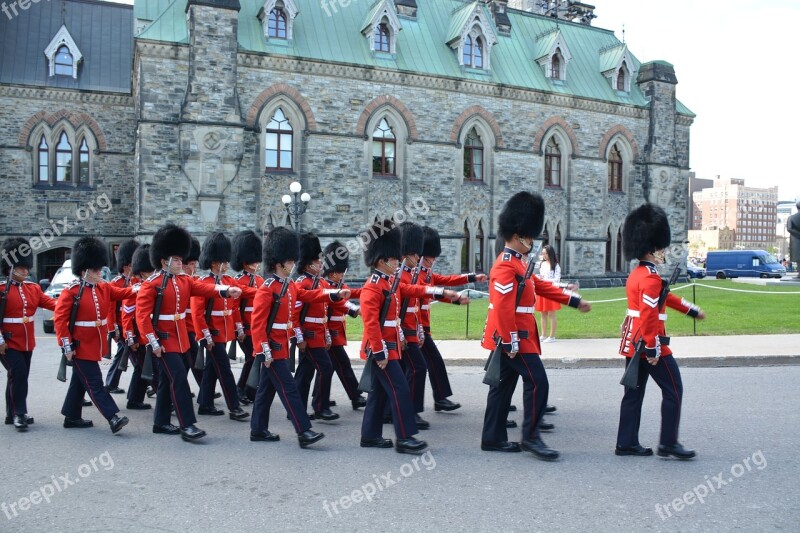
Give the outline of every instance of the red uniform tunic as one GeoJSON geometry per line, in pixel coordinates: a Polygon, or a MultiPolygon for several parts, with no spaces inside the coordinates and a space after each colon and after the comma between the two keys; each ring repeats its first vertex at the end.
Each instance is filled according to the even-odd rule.
{"type": "MultiPolygon", "coordinates": [[[[139,334],[136,324],[136,318],[135,314],[136,308],[136,297],[135,295],[122,301],[121,310],[121,320],[120,324],[122,337],[119,342],[125,342],[130,338],[134,338],[134,343],[143,344],[147,342],[145,338],[139,334]]],[[[134,286],[142,282],[142,280],[136,276],[132,276],[129,281],[130,286],[134,286]]]]}
{"type": "Polygon", "coordinates": [[[329,292],[323,289],[311,290],[300,290],[295,282],[290,280],[287,291],[280,303],[269,337],[266,330],[273,301],[281,292],[283,279],[274,274],[270,274],[258,290],[254,300],[252,319],[252,337],[254,348],[254,353],[263,353],[262,344],[269,342],[273,359],[288,359],[290,338],[294,337],[293,324],[295,317],[296,301],[313,303],[332,301],[329,292]]]}
{"type": "Polygon", "coordinates": [[[537,294],[576,308],[580,305],[580,296],[568,290],[559,288],[534,276],[525,282],[524,290],[518,304],[516,304],[518,287],[526,272],[527,266],[521,253],[507,248],[499,255],[491,270],[489,282],[490,305],[481,345],[486,349],[495,350],[495,339],[500,336],[502,344],[511,346],[512,334],[519,339],[519,353],[534,354],[541,354],[537,324],[533,313],[537,294]]]}
{"type": "MultiPolygon", "coordinates": [[[[297,314],[297,326],[302,328],[303,332],[303,336],[309,348],[325,348],[327,345],[326,339],[327,327],[327,307],[330,300],[324,300],[313,303],[306,303],[307,311],[305,319],[303,324],[299,324],[301,310],[304,304],[300,301],[296,301],[295,306],[297,314]]],[[[310,291],[313,284],[313,276],[308,274],[304,274],[296,279],[296,285],[300,291],[310,291]]],[[[317,289],[323,288],[321,279],[317,289]]],[[[330,292],[333,289],[326,289],[330,292]]]]}
{"type": "MultiPolygon", "coordinates": [[[[627,315],[624,322],[620,350],[620,354],[630,358],[635,353],[635,345],[642,337],[645,342],[645,352],[640,357],[668,356],[672,354],[670,347],[664,343],[666,336],[665,322],[667,318],[665,310],[659,310],[658,305],[662,287],[662,279],[653,263],[642,261],[631,273],[626,283],[626,289],[628,305],[627,315]]],[[[697,316],[699,309],[691,303],[672,294],[668,293],[665,305],[693,317],[697,316]]]]}
{"type": "MultiPolygon", "coordinates": [[[[186,274],[170,275],[164,293],[158,323],[159,331],[167,334],[167,338],[158,338],[158,342],[166,352],[184,353],[189,350],[189,341],[187,331],[186,309],[192,296],[217,297],[223,297],[224,288],[212,284],[202,283],[197,279],[186,274]]],[[[157,294],[157,289],[161,286],[164,273],[160,271],[143,282],[137,296],[136,305],[136,320],[141,336],[155,335],[151,318],[157,294]]]]}
{"type": "Polygon", "coordinates": [[[394,301],[389,305],[384,324],[379,323],[381,308],[386,297],[384,293],[390,291],[393,277],[375,270],[363,287],[360,296],[361,311],[364,324],[364,335],[362,341],[361,358],[366,359],[368,350],[375,353],[383,351],[389,360],[400,360],[399,344],[400,332],[400,325],[396,322],[402,298],[420,298],[434,295],[435,291],[434,287],[406,285],[401,282],[398,286],[397,291],[392,297],[394,301]]]}
{"type": "Polygon", "coordinates": [[[131,288],[118,288],[106,282],[95,285],[86,283],[79,305],[74,329],[71,335],[69,331],[69,324],[73,302],[79,291],[81,281],[75,280],[62,291],[57,301],[54,317],[54,325],[59,345],[63,348],[65,338],[72,346],[75,358],[92,361],[99,361],[107,350],[107,336],[108,330],[107,323],[109,310],[114,308],[114,303],[130,297],[134,294],[131,288]],[[78,340],[78,347],[73,343],[78,340]]]}
{"type": "MultiPolygon", "coordinates": [[[[120,302],[110,307],[107,319],[108,321],[108,332],[112,334],[119,325],[119,327],[121,332],[122,325],[121,318],[122,312],[120,302]]],[[[134,282],[123,275],[118,275],[109,282],[111,284],[116,287],[121,288],[132,286],[134,282]]]]}
{"type": "MultiPolygon", "coordinates": [[[[421,267],[421,272],[419,277],[418,284],[429,286],[460,286],[475,281],[475,274],[445,275],[436,274],[433,270],[425,267],[421,267]]],[[[430,332],[430,307],[431,297],[424,297],[419,300],[419,319],[426,333],[430,332]]]]}
{"type": "MultiPolygon", "coordinates": [[[[418,327],[421,323],[419,319],[420,305],[420,299],[416,298],[407,298],[408,302],[405,315],[402,320],[401,327],[405,338],[407,342],[419,343],[418,332],[418,327]]],[[[405,284],[409,286],[425,286],[420,282],[421,274],[418,277],[417,282],[412,285],[413,275],[414,269],[404,266],[401,269],[401,283],[405,284]]]]}
{"type": "MultiPolygon", "coordinates": [[[[359,306],[347,300],[341,300],[328,305],[328,330],[331,336],[331,346],[347,346],[346,329],[346,316],[356,317],[359,306]]],[[[320,282],[320,287],[328,289],[335,289],[339,288],[338,284],[330,279],[325,278],[320,282]]],[[[341,288],[351,290],[351,294],[350,299],[358,299],[362,289],[351,289],[344,283],[341,288]]]]}
{"type": "MultiPolygon", "coordinates": [[[[39,307],[53,311],[56,305],[56,300],[44,294],[38,284],[29,281],[17,282],[13,280],[7,298],[5,316],[0,327],[3,335],[10,335],[5,341],[10,349],[21,351],[33,351],[35,344],[35,337],[33,316],[39,307]]],[[[3,280],[0,284],[0,293],[5,291],[7,282],[3,280]]]]}
{"type": "MultiPolygon", "coordinates": [[[[237,301],[222,298],[216,293],[213,297],[213,303],[209,322],[206,321],[206,309],[208,300],[208,296],[197,296],[191,299],[192,318],[195,330],[200,336],[204,336],[205,332],[209,331],[215,343],[225,343],[236,339],[237,323],[240,327],[242,322],[237,301]]],[[[198,278],[197,283],[212,287],[217,285],[214,275],[209,274],[198,278]]],[[[233,277],[226,275],[221,275],[219,284],[229,286],[239,286],[233,277]]]]}
{"type": "Polygon", "coordinates": [[[253,306],[253,301],[257,292],[259,287],[264,284],[264,278],[259,275],[245,271],[234,278],[243,291],[238,303],[242,321],[246,335],[251,336],[251,329],[253,306]]]}

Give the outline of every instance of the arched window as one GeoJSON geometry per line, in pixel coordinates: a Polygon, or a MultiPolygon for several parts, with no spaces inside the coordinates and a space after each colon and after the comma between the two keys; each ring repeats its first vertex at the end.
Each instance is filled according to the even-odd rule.
{"type": "Polygon", "coordinates": [[[41,140],[38,146],[38,181],[41,183],[47,183],[49,180],[49,156],[48,145],[45,136],[42,134],[41,140]]]}
{"type": "Polygon", "coordinates": [[[605,257],[605,268],[606,272],[612,272],[612,239],[611,230],[609,226],[606,237],[605,250],[606,250],[605,257]]]}
{"type": "Polygon", "coordinates": [[[463,49],[463,64],[466,66],[471,66],[472,62],[472,54],[473,40],[471,36],[467,36],[464,42],[463,49]]]}
{"type": "Polygon", "coordinates": [[[616,244],[615,271],[623,271],[623,247],[622,238],[621,227],[619,227],[616,239],[616,244]]]}
{"type": "Polygon", "coordinates": [[[610,151],[608,159],[608,190],[611,192],[622,192],[622,173],[623,165],[622,156],[618,146],[615,142],[610,151]]]}
{"type": "Polygon", "coordinates": [[[546,146],[545,153],[545,176],[544,183],[546,187],[561,187],[561,151],[554,137],[551,137],[546,146]]]}
{"type": "Polygon", "coordinates": [[[551,79],[557,80],[561,78],[560,74],[561,66],[560,54],[561,54],[560,48],[557,48],[555,53],[552,58],[551,63],[551,79]]]}
{"type": "Polygon", "coordinates": [[[627,67],[624,60],[619,70],[616,82],[616,89],[619,91],[626,91],[626,85],[627,67]]]}
{"type": "Polygon", "coordinates": [[[485,264],[484,260],[485,238],[482,222],[481,220],[478,226],[475,240],[477,249],[475,251],[475,264],[474,271],[479,272],[484,272],[485,264]]]}
{"type": "Polygon", "coordinates": [[[463,173],[464,179],[468,180],[483,181],[483,169],[484,165],[483,154],[483,144],[475,128],[472,128],[467,135],[464,146],[464,158],[463,173]]]}
{"type": "Polygon", "coordinates": [[[66,45],[62,45],[56,52],[54,64],[55,64],[54,71],[56,75],[73,76],[73,57],[69,49],[66,45]]]}
{"type": "Polygon", "coordinates": [[[89,165],[90,151],[86,139],[83,138],[79,148],[79,163],[78,184],[89,184],[89,165]]]}
{"type": "Polygon", "coordinates": [[[461,254],[461,272],[470,272],[470,262],[471,240],[471,233],[468,226],[467,222],[465,221],[463,230],[464,230],[461,254]]]}
{"type": "Polygon", "coordinates": [[[373,176],[396,176],[396,138],[392,129],[384,117],[380,121],[373,134],[372,152],[373,162],[373,176]]]}
{"type": "Polygon", "coordinates": [[[56,147],[56,183],[72,183],[72,147],[68,139],[66,132],[62,132],[59,138],[59,141],[56,147]]]}
{"type": "Polygon", "coordinates": [[[276,8],[270,11],[268,26],[268,36],[272,38],[287,39],[287,18],[285,13],[282,9],[276,8]]]}
{"type": "Polygon", "coordinates": [[[291,171],[293,167],[293,129],[288,119],[280,106],[275,112],[267,126],[266,131],[265,153],[266,157],[266,171],[291,171]]]}
{"type": "Polygon", "coordinates": [[[481,37],[473,37],[469,35],[464,39],[463,52],[463,63],[465,67],[479,68],[483,68],[484,63],[483,59],[484,53],[483,42],[481,37]]]}
{"type": "Polygon", "coordinates": [[[389,26],[387,22],[382,22],[375,27],[374,42],[374,50],[378,52],[384,52],[388,53],[391,52],[390,41],[391,43],[391,38],[389,26]]]}

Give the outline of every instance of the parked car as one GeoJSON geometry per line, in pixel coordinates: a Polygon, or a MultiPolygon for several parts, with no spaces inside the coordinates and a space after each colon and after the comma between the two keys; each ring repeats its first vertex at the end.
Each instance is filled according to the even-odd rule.
{"type": "MultiPolygon", "coordinates": [[[[49,281],[45,294],[57,300],[63,289],[77,278],[71,271],[71,260],[67,259],[63,264],[56,272],[51,280],[43,280],[39,283],[44,287],[49,281]]],[[[43,328],[45,333],[54,333],[53,314],[51,313],[43,320],[43,328]]],[[[109,282],[112,278],[112,273],[108,267],[103,267],[102,272],[103,279],[109,282]]]]}
{"type": "Polygon", "coordinates": [[[707,275],[714,276],[718,279],[741,277],[781,278],[786,274],[786,270],[774,256],[763,250],[728,250],[726,251],[712,251],[707,253],[706,268],[707,275]]]}
{"type": "Polygon", "coordinates": [[[692,261],[687,261],[687,274],[689,278],[694,278],[701,279],[706,276],[706,269],[691,262],[692,261]]]}

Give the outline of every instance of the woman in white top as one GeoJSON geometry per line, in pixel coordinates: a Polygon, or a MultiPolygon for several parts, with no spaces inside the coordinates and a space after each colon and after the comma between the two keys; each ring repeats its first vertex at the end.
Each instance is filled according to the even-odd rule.
{"type": "MultiPolygon", "coordinates": [[[[556,312],[562,308],[560,304],[552,300],[547,299],[537,295],[535,306],[536,311],[541,312],[541,342],[546,343],[555,342],[556,338],[557,322],[556,312]],[[549,336],[548,333],[548,322],[549,324],[549,336]]],[[[556,285],[560,284],[561,272],[556,253],[552,245],[545,245],[542,251],[539,277],[556,285]]]]}

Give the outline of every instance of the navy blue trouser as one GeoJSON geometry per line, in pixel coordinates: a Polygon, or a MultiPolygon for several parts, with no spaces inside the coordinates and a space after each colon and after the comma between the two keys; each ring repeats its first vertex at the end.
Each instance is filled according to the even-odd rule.
{"type": "Polygon", "coordinates": [[[86,392],[103,417],[109,420],[120,411],[114,400],[105,388],[102,376],[98,362],[73,358],[72,365],[73,370],[68,390],[62,407],[61,414],[68,418],[76,419],[81,418],[83,397],[86,392]]]}
{"type": "Polygon", "coordinates": [[[189,372],[193,375],[198,387],[202,384],[203,371],[195,368],[196,359],[201,348],[196,340],[195,332],[188,332],[189,342],[189,350],[183,354],[183,357],[186,368],[187,376],[189,372]]]}
{"type": "Polygon", "coordinates": [[[366,363],[376,365],[373,369],[371,391],[368,396],[367,403],[364,411],[361,434],[363,439],[374,439],[382,436],[382,429],[384,413],[387,402],[391,410],[396,437],[400,439],[410,438],[418,432],[415,420],[414,411],[408,384],[398,361],[390,360],[384,370],[380,369],[375,361],[366,363]]]}
{"type": "Polygon", "coordinates": [[[274,360],[268,368],[262,365],[260,372],[260,378],[255,398],[251,420],[251,433],[257,433],[268,430],[270,410],[275,394],[277,393],[286,410],[290,420],[298,434],[310,429],[311,423],[299,396],[295,380],[289,370],[287,360],[274,360]]]}
{"type": "Polygon", "coordinates": [[[405,363],[405,373],[408,383],[415,413],[420,413],[424,411],[424,404],[425,382],[427,374],[427,366],[425,360],[418,343],[408,342],[406,348],[402,356],[405,363]]]}
{"type": "Polygon", "coordinates": [[[226,343],[215,343],[211,350],[206,352],[207,359],[198,397],[198,403],[200,407],[213,408],[213,397],[217,377],[220,381],[224,398],[229,411],[234,411],[240,407],[235,381],[227,354],[226,343]]]}
{"type": "Polygon", "coordinates": [[[452,392],[447,371],[443,358],[430,334],[426,333],[424,342],[421,348],[427,364],[429,379],[433,393],[433,397],[435,401],[440,401],[445,399],[452,395],[452,392]]]}
{"type": "Polygon", "coordinates": [[[7,348],[6,354],[0,357],[0,361],[7,371],[7,385],[5,394],[6,406],[6,416],[10,417],[27,414],[28,375],[29,376],[32,355],[32,351],[20,351],[7,348]]]}
{"type": "Polygon", "coordinates": [[[489,442],[502,442],[508,440],[507,433],[505,426],[513,394],[519,377],[523,378],[523,405],[524,417],[522,427],[522,440],[534,439],[539,437],[538,425],[544,415],[549,392],[549,383],[544,367],[538,354],[525,354],[519,353],[512,359],[505,352],[502,356],[501,369],[501,383],[496,387],[490,387],[487,398],[482,439],[489,442]]]}
{"type": "Polygon", "coordinates": [[[174,406],[179,425],[182,430],[195,423],[196,419],[192,404],[183,355],[176,352],[167,352],[160,357],[154,357],[154,375],[156,366],[160,375],[156,396],[156,400],[154,412],[154,425],[169,425],[172,407],[174,406]]]}
{"type": "MultiPolygon", "coordinates": [[[[358,380],[355,375],[348,354],[343,346],[332,346],[328,351],[333,368],[335,372],[338,376],[346,393],[351,401],[356,400],[360,395],[358,388],[358,380]]],[[[317,389],[316,383],[312,403],[316,405],[317,389]]],[[[331,389],[332,373],[327,388],[328,392],[331,389]]],[[[320,380],[320,376],[318,373],[316,380],[320,380]]]]}
{"type": "Polygon", "coordinates": [[[117,343],[117,348],[110,365],[105,378],[105,384],[106,388],[111,389],[117,388],[119,386],[121,375],[123,371],[121,367],[122,357],[124,350],[123,340],[122,342],[117,343]]]}
{"type": "Polygon", "coordinates": [[[238,390],[246,390],[246,385],[248,377],[254,361],[252,337],[248,334],[243,341],[239,342],[239,346],[243,351],[245,358],[239,380],[237,383],[238,390]]]}
{"type": "Polygon", "coordinates": [[[307,407],[310,388],[315,372],[321,377],[315,383],[314,399],[312,403],[313,412],[317,413],[330,408],[330,391],[333,373],[333,366],[329,355],[325,348],[313,348],[307,347],[302,359],[298,365],[294,377],[304,409],[307,407]]]}
{"type": "MultiPolygon", "coordinates": [[[[146,346],[139,346],[137,350],[130,350],[129,355],[129,359],[133,369],[131,380],[127,394],[127,400],[130,402],[141,403],[144,401],[146,390],[149,382],[141,378],[142,373],[142,369],[146,351],[146,346]]],[[[155,361],[153,364],[154,379],[157,372],[155,361]]]]}
{"type": "MultiPolygon", "coordinates": [[[[638,434],[640,425],[641,413],[648,377],[652,377],[662,391],[660,445],[672,445],[678,443],[678,433],[682,403],[683,387],[679,367],[673,356],[665,356],[660,358],[658,364],[652,365],[642,358],[639,359],[639,372],[638,387],[634,389],[625,388],[625,392],[621,403],[617,445],[621,447],[631,447],[639,444],[638,434]]],[[[631,364],[632,358],[627,358],[626,365],[631,364]]]]}

